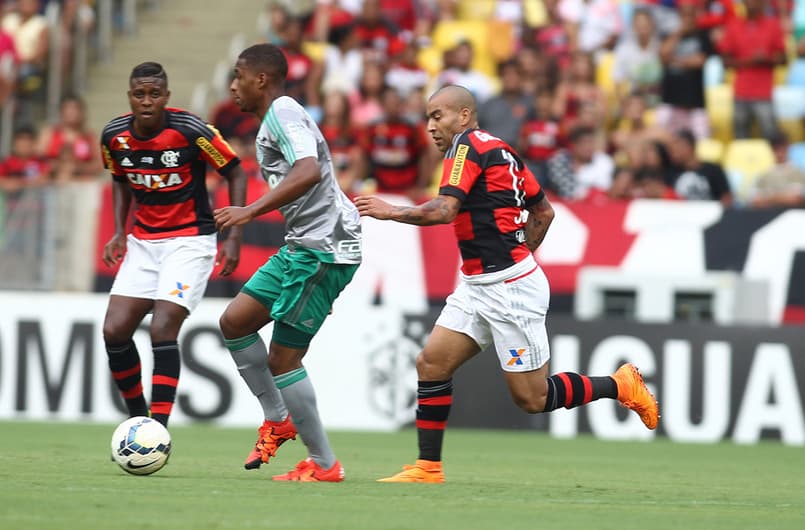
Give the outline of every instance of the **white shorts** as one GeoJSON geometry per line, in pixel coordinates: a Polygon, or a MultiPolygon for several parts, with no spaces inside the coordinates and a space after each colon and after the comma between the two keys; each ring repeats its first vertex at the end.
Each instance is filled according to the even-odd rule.
{"type": "Polygon", "coordinates": [[[129,234],[127,238],[127,250],[123,261],[112,286],[110,294],[138,298],[169,301],[185,307],[190,313],[197,306],[204,294],[208,280],[213,269],[217,250],[217,234],[178,237],[156,240],[141,240],[129,234]]]}
{"type": "Polygon", "coordinates": [[[509,372],[522,372],[536,370],[543,366],[550,358],[549,345],[545,323],[550,298],[547,278],[540,267],[536,266],[531,273],[513,279],[483,284],[473,284],[462,281],[454,292],[447,298],[445,306],[436,322],[440,326],[469,336],[483,349],[493,343],[503,370],[509,372]]]}

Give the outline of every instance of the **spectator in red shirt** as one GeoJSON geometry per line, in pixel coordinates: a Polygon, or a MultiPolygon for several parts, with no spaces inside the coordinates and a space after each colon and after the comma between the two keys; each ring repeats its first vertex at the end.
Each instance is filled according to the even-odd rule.
{"type": "Polygon", "coordinates": [[[783,33],[778,18],[765,14],[766,0],[745,0],[746,18],[734,18],[727,24],[723,38],[718,46],[726,67],[735,68],[734,89],[734,108],[733,121],[735,138],[750,138],[752,118],[756,119],[763,137],[768,138],[775,136],[779,130],[772,103],[773,78],[775,66],[785,64],[786,60],[783,33]]]}
{"type": "Polygon", "coordinates": [[[552,117],[553,96],[550,92],[542,91],[535,99],[535,112],[526,120],[521,130],[518,146],[518,150],[524,157],[526,164],[544,187],[547,177],[547,162],[556,152],[559,148],[560,128],[558,121],[552,117]]]}
{"type": "Polygon", "coordinates": [[[0,162],[0,190],[7,191],[14,191],[24,187],[45,184],[49,179],[50,167],[44,159],[36,154],[36,131],[31,127],[25,126],[17,129],[13,137],[11,154],[0,162]]]}
{"type": "Polygon", "coordinates": [[[381,93],[381,100],[383,112],[382,118],[368,126],[363,136],[362,147],[366,157],[363,174],[365,178],[375,179],[378,193],[391,193],[406,194],[413,199],[423,196],[428,185],[433,166],[430,159],[425,131],[421,123],[412,123],[403,114],[403,100],[395,88],[386,86],[381,93]]]}
{"type": "Polygon", "coordinates": [[[311,90],[318,88],[312,86],[311,73],[313,66],[313,60],[302,51],[304,28],[303,22],[300,18],[288,17],[283,27],[279,29],[279,34],[282,40],[281,48],[285,56],[288,66],[286,81],[286,95],[293,97],[302,105],[306,106],[311,90]]]}
{"type": "Polygon", "coordinates": [[[559,0],[544,0],[544,5],[547,17],[547,24],[539,28],[534,32],[533,39],[533,44],[546,55],[553,58],[561,71],[565,71],[570,65],[572,52],[571,23],[564,21],[559,12],[559,0]]]}
{"type": "Polygon", "coordinates": [[[360,13],[355,22],[355,29],[361,43],[361,47],[372,59],[381,61],[386,59],[389,54],[389,49],[395,45],[398,38],[399,28],[388,19],[384,15],[380,8],[380,0],[364,0],[360,13]]]}
{"type": "Polygon", "coordinates": [[[54,166],[57,180],[66,182],[74,177],[94,178],[102,172],[102,163],[99,151],[97,147],[97,134],[89,128],[87,124],[86,105],[83,99],[74,95],[67,95],[61,100],[59,120],[56,124],[43,128],[38,141],[38,152],[54,166]]]}
{"type": "Polygon", "coordinates": [[[0,27],[0,109],[4,106],[6,101],[13,91],[16,80],[16,71],[18,59],[13,38],[0,27]]]}
{"type": "Polygon", "coordinates": [[[348,96],[344,92],[336,90],[330,90],[323,95],[323,117],[319,127],[329,147],[339,186],[345,193],[356,192],[360,181],[361,149],[358,132],[350,120],[350,105],[348,96]]]}

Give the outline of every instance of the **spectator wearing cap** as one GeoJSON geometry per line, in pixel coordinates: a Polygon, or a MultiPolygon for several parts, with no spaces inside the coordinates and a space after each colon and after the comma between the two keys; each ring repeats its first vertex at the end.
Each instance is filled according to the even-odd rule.
{"type": "Polygon", "coordinates": [[[696,154],[696,139],[691,130],[681,130],[676,132],[670,143],[670,154],[674,169],[671,173],[668,184],[681,199],[692,200],[719,200],[725,207],[733,204],[733,198],[726,174],[721,166],[713,163],[700,161],[696,154]]]}
{"type": "Polygon", "coordinates": [[[782,131],[771,138],[771,143],[775,157],[776,165],[757,177],[750,194],[750,206],[757,208],[777,208],[800,207],[805,206],[805,171],[788,160],[789,141],[787,137],[782,131]]]}
{"type": "Polygon", "coordinates": [[[491,98],[482,106],[478,110],[478,119],[480,127],[498,137],[511,146],[516,146],[520,136],[521,129],[527,117],[533,113],[532,99],[522,92],[519,68],[515,60],[510,60],[499,65],[498,74],[501,81],[501,92],[496,96],[491,98]]]}
{"type": "Polygon", "coordinates": [[[680,22],[678,30],[666,37],[661,44],[660,57],[664,66],[661,84],[661,103],[657,109],[656,116],[657,124],[670,131],[691,130],[697,138],[707,138],[710,133],[709,119],[705,108],[704,83],[704,63],[713,50],[708,31],[698,28],[696,21],[699,10],[697,0],[679,0],[677,6],[680,22]]]}
{"type": "Polygon", "coordinates": [[[746,18],[734,18],[726,25],[724,35],[719,44],[719,49],[726,67],[736,69],[733,83],[734,101],[733,121],[735,138],[747,138],[751,136],[751,125],[753,118],[757,121],[762,137],[771,138],[777,133],[779,127],[774,112],[772,101],[775,66],[785,64],[786,60],[784,40],[779,18],[765,14],[766,0],[745,0],[746,18]]]}

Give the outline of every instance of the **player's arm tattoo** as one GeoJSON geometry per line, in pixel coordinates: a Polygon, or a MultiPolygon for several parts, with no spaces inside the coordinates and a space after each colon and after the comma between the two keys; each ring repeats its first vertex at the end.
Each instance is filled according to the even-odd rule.
{"type": "Polygon", "coordinates": [[[529,213],[528,219],[526,225],[526,244],[532,252],[536,250],[542,242],[554,217],[554,211],[547,198],[543,197],[540,201],[528,209],[529,213]]]}
{"type": "Polygon", "coordinates": [[[391,219],[396,221],[414,225],[425,226],[440,224],[446,224],[452,222],[457,214],[461,203],[457,198],[445,195],[440,195],[425,203],[415,207],[397,206],[393,206],[392,210],[391,219]]]}

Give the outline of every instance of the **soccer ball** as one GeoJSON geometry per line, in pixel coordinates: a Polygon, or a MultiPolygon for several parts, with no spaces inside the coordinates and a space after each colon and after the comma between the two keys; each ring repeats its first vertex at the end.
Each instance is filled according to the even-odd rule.
{"type": "Polygon", "coordinates": [[[127,419],[116,428],[112,436],[111,445],[112,459],[126,472],[137,475],[148,475],[160,470],[167,462],[170,454],[171,446],[171,436],[165,427],[155,420],[141,416],[127,419]]]}

